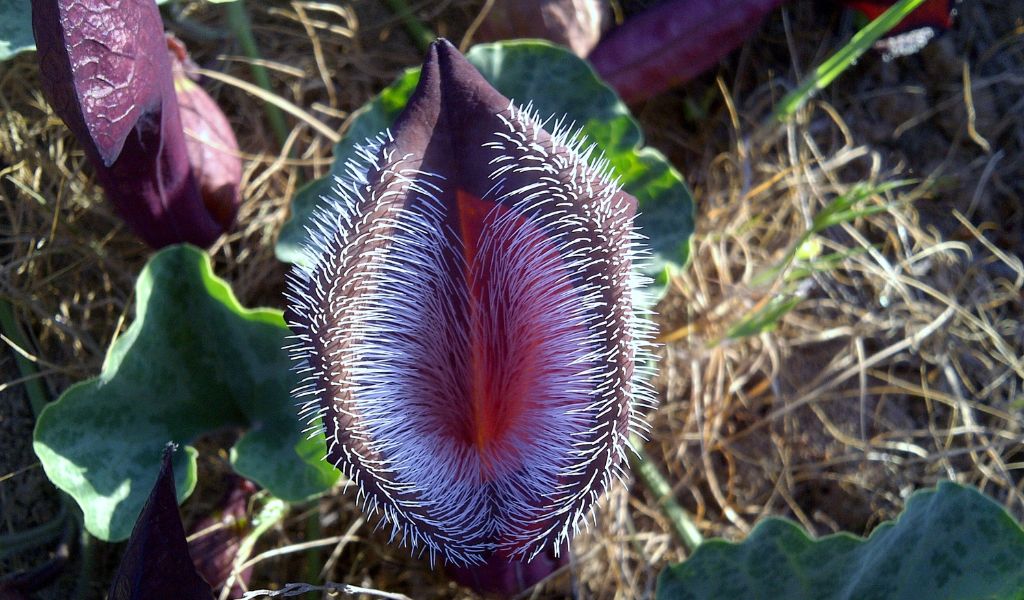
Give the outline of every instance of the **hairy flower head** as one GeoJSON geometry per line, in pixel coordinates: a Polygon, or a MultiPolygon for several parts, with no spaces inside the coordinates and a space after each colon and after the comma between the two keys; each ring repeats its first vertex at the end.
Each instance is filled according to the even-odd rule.
{"type": "Polygon", "coordinates": [[[636,262],[639,252],[633,222],[637,202],[612,182],[606,166],[573,128],[556,121],[549,130],[532,111],[503,97],[445,40],[432,45],[415,92],[392,128],[367,142],[330,200],[316,212],[306,247],[307,261],[289,275],[287,320],[296,340],[291,349],[304,378],[299,393],[306,413],[323,424],[328,445],[327,458],[349,477],[367,511],[380,513],[403,543],[455,565],[481,564],[495,556],[527,561],[543,550],[562,548],[621,469],[628,432],[642,425],[635,409],[652,399],[639,365],[647,363],[648,323],[638,315],[636,262]]]}

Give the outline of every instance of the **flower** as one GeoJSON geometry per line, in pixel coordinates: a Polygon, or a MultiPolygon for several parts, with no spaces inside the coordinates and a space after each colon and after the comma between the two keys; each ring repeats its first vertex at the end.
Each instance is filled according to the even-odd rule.
{"type": "Polygon", "coordinates": [[[571,126],[557,120],[548,132],[536,113],[504,98],[444,39],[431,46],[416,91],[392,128],[368,142],[310,226],[306,261],[289,274],[287,319],[295,342],[290,348],[302,375],[303,412],[314,421],[321,418],[328,445],[327,458],[349,477],[367,511],[380,513],[403,543],[456,566],[531,560],[546,549],[558,554],[622,467],[627,435],[643,425],[637,409],[653,399],[642,368],[648,357],[649,324],[638,308],[637,260],[643,255],[633,223],[637,202],[612,182],[607,165],[571,126]]]}

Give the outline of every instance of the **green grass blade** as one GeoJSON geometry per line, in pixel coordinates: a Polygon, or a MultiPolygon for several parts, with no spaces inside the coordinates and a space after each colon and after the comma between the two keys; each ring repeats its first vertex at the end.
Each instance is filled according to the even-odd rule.
{"type": "Polygon", "coordinates": [[[783,316],[795,308],[803,299],[800,295],[782,295],[772,299],[761,308],[729,328],[725,336],[729,339],[738,339],[755,336],[761,333],[774,330],[783,316]]]}
{"type": "Polygon", "coordinates": [[[417,46],[422,52],[427,52],[431,43],[437,38],[437,35],[432,31],[421,21],[417,18],[407,3],[403,0],[385,0],[390,8],[402,22],[406,30],[417,46]]]}
{"type": "Polygon", "coordinates": [[[886,204],[857,207],[862,202],[874,196],[883,194],[888,191],[915,183],[913,180],[898,180],[875,185],[864,183],[858,184],[847,192],[833,199],[814,216],[811,226],[793,243],[781,260],[772,267],[754,276],[750,283],[754,287],[760,287],[769,284],[785,271],[793,261],[801,247],[813,237],[831,227],[860,218],[883,212],[889,209],[890,205],[886,204]]]}
{"type": "Polygon", "coordinates": [[[629,440],[630,450],[625,453],[630,464],[631,469],[655,498],[665,517],[669,520],[676,534],[685,547],[688,553],[692,553],[704,541],[698,529],[684,509],[677,502],[671,487],[649,455],[645,452],[643,440],[634,434],[629,440]]]}
{"type": "MultiPolygon", "coordinates": [[[[223,3],[227,21],[237,40],[244,55],[251,59],[250,71],[256,84],[265,91],[273,93],[267,68],[262,63],[262,56],[252,31],[251,22],[243,0],[235,0],[223,3]]],[[[264,103],[264,110],[278,144],[283,148],[286,144],[290,129],[286,124],[283,114],[278,107],[268,103],[264,103]]]]}
{"type": "Polygon", "coordinates": [[[793,114],[820,90],[826,87],[851,65],[880,38],[895,27],[908,15],[926,0],[899,0],[889,9],[855,34],[848,43],[819,66],[804,80],[798,88],[787,94],[776,109],[775,114],[777,119],[784,120],[793,114]]]}

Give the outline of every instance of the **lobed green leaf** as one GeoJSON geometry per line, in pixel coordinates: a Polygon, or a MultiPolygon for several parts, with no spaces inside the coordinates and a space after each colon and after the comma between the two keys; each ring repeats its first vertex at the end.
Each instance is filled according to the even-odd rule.
{"type": "MultiPolygon", "coordinates": [[[[340,474],[322,459],[326,447],[322,436],[306,439],[290,392],[296,382],[283,346],[288,331],[278,310],[242,308],[227,283],[213,275],[208,255],[192,246],[171,246],[153,256],[140,275],[136,284],[136,321],[111,346],[99,376],[73,386],[42,412],[35,428],[34,448],[49,478],[81,506],[89,532],[105,541],[126,539],[155,481],[164,445],[170,441],[186,444],[202,434],[226,428],[246,429],[230,453],[235,469],[284,500],[300,501],[330,488],[340,474]]],[[[175,455],[175,481],[180,502],[189,495],[196,484],[196,449],[175,455]]]]}
{"type": "Polygon", "coordinates": [[[686,600],[739,598],[748,600],[784,598],[788,600],[995,600],[1024,598],[1024,531],[1001,506],[974,489],[943,481],[937,489],[919,491],[909,498],[904,512],[895,521],[882,524],[866,539],[843,533],[812,540],[798,525],[786,519],[770,518],[758,524],[745,541],[735,544],[716,539],[702,544],[688,561],[663,569],[658,581],[657,599],[686,600]]]}

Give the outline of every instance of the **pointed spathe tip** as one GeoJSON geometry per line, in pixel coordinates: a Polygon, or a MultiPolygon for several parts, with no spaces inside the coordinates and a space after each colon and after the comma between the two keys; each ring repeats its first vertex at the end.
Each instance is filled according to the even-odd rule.
{"type": "Polygon", "coordinates": [[[447,39],[443,37],[438,37],[429,46],[423,65],[425,69],[436,68],[439,62],[449,62],[454,56],[464,60],[458,49],[447,39]]]}
{"type": "Polygon", "coordinates": [[[445,84],[453,84],[457,86],[466,86],[490,88],[489,86],[461,52],[447,38],[439,37],[430,45],[423,67],[423,73],[436,73],[445,84]]]}
{"type": "MultiPolygon", "coordinates": [[[[501,124],[495,123],[496,115],[508,107],[510,101],[495,90],[450,41],[444,38],[437,38],[430,46],[425,57],[416,89],[392,128],[402,152],[411,152],[415,148],[423,149],[429,143],[441,141],[447,151],[431,153],[436,160],[448,163],[455,154],[453,148],[476,147],[501,124]]],[[[430,168],[442,168],[429,160],[430,168]]],[[[478,190],[479,195],[486,190],[478,190]]]]}
{"type": "Polygon", "coordinates": [[[430,45],[431,52],[441,48],[450,49],[455,49],[455,47],[447,38],[443,37],[437,37],[430,45]]]}
{"type": "Polygon", "coordinates": [[[449,55],[453,53],[461,56],[461,54],[457,48],[446,38],[442,37],[437,37],[430,45],[429,52],[433,54],[444,54],[449,55]]]}
{"type": "Polygon", "coordinates": [[[436,63],[440,54],[446,46],[451,46],[447,39],[439,37],[434,40],[428,47],[426,56],[424,60],[424,66],[432,63],[436,63]]]}

